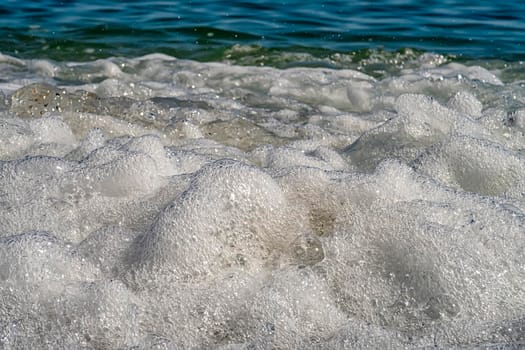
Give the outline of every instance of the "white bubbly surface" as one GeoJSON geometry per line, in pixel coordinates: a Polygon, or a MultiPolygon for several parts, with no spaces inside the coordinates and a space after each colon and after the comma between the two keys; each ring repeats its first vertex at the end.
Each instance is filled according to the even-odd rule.
{"type": "Polygon", "coordinates": [[[0,56],[0,349],[325,349],[518,348],[525,345],[525,108],[523,82],[503,82],[496,71],[454,63],[427,54],[398,74],[377,80],[358,71],[314,68],[279,69],[186,61],[157,54],[133,59],[116,58],[85,63],[60,63],[0,56]]]}

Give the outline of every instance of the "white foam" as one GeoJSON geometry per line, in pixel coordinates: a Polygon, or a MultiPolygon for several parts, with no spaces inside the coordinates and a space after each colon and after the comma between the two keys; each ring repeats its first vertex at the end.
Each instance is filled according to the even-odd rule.
{"type": "Polygon", "coordinates": [[[261,269],[260,265],[273,256],[297,235],[293,223],[287,221],[287,203],[280,189],[269,176],[254,168],[239,163],[228,161],[220,161],[205,167],[197,173],[189,188],[160,214],[150,232],[145,235],[138,252],[138,266],[144,266],[145,272],[150,279],[166,279],[165,274],[173,274],[175,279],[192,279],[216,274],[231,266],[242,265],[249,269],[261,269]]]}
{"type": "MultiPolygon", "coordinates": [[[[0,342],[6,349],[53,348],[111,349],[116,348],[305,348],[472,348],[493,346],[519,348],[525,340],[523,335],[525,270],[523,230],[525,223],[523,143],[525,126],[520,83],[507,82],[485,68],[448,62],[443,56],[428,54],[415,58],[398,74],[375,79],[357,71],[310,68],[278,69],[181,60],[158,54],[133,59],[117,58],[88,62],[25,61],[1,55],[0,143],[0,342]]],[[[369,63],[382,63],[374,55],[369,63]]]]}
{"type": "Polygon", "coordinates": [[[480,101],[476,97],[471,94],[467,92],[458,92],[448,101],[447,105],[451,108],[461,113],[474,117],[480,117],[482,113],[482,109],[483,107],[480,101]]]}
{"type": "Polygon", "coordinates": [[[488,195],[506,196],[522,198],[525,190],[524,184],[521,175],[525,169],[525,159],[520,154],[504,148],[497,144],[477,139],[465,137],[456,137],[433,147],[416,161],[416,169],[440,181],[449,186],[488,195]]]}

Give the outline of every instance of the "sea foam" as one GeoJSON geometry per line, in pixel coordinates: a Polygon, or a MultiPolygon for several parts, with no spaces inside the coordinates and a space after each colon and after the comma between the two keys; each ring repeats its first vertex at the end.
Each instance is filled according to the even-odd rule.
{"type": "Polygon", "coordinates": [[[244,349],[339,348],[518,348],[525,343],[525,269],[523,153],[525,120],[522,84],[495,70],[449,62],[440,55],[425,54],[394,75],[373,77],[352,69],[301,68],[279,69],[181,60],[160,54],[131,59],[116,58],[83,63],[21,60],[0,54],[0,217],[0,342],[2,349],[171,349],[194,348],[244,349]]]}

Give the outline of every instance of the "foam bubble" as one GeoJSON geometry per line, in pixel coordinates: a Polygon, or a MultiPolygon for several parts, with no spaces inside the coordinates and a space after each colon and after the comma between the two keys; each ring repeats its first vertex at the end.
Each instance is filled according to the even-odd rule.
{"type": "Polygon", "coordinates": [[[62,288],[64,284],[73,281],[93,281],[98,275],[98,271],[88,263],[72,252],[72,247],[59,239],[45,232],[31,232],[25,234],[3,237],[1,241],[2,252],[1,256],[2,280],[7,283],[26,285],[30,288],[34,287],[47,289],[52,288],[62,288]]]}
{"type": "Polygon", "coordinates": [[[345,317],[331,299],[329,291],[322,281],[309,269],[301,269],[294,268],[275,272],[264,288],[255,295],[250,304],[248,311],[253,319],[257,320],[252,331],[258,333],[258,337],[266,338],[259,341],[265,345],[280,348],[291,348],[311,345],[322,341],[325,336],[336,330],[345,323],[345,317]]]}
{"type": "Polygon", "coordinates": [[[522,198],[524,191],[524,185],[520,174],[524,171],[525,161],[522,155],[502,147],[498,144],[474,138],[464,137],[456,137],[433,147],[415,161],[416,168],[422,172],[440,181],[449,186],[486,195],[508,196],[522,198]]]}
{"type": "Polygon", "coordinates": [[[293,224],[286,216],[288,210],[286,200],[278,185],[264,172],[238,162],[226,161],[219,161],[204,167],[198,172],[187,190],[161,213],[150,231],[145,236],[139,247],[138,258],[139,266],[145,266],[145,272],[149,278],[162,278],[157,271],[173,274],[176,279],[190,279],[211,275],[232,266],[244,266],[248,269],[257,270],[296,235],[293,224]]]}
{"type": "Polygon", "coordinates": [[[451,108],[461,113],[475,117],[481,116],[483,107],[480,101],[474,96],[468,92],[458,92],[448,101],[447,105],[451,108]]]}

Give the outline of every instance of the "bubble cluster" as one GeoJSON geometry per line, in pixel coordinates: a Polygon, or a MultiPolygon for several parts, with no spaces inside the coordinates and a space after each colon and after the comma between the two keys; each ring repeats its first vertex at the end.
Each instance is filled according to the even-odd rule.
{"type": "Polygon", "coordinates": [[[478,66],[448,63],[430,54],[381,79],[348,69],[304,68],[279,69],[181,60],[159,54],[131,59],[118,58],[81,63],[31,62],[0,56],[5,77],[0,86],[0,349],[322,349],[521,348],[525,343],[525,244],[524,161],[525,99],[519,82],[501,80],[497,73],[478,66]]]}

